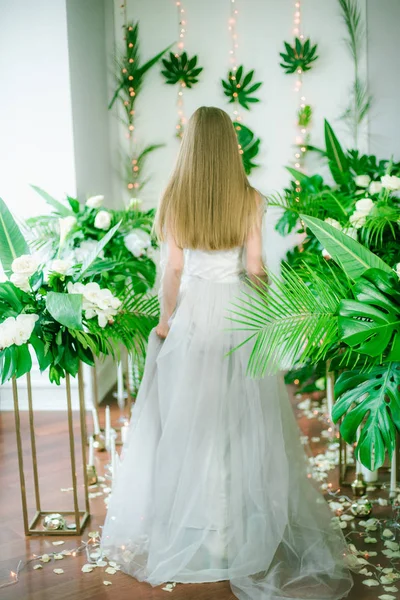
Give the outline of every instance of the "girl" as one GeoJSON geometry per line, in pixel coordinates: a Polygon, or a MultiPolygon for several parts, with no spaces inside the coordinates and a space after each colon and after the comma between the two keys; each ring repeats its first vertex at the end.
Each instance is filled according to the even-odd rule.
{"type": "Polygon", "coordinates": [[[102,549],[107,557],[120,563],[123,571],[154,586],[169,581],[188,583],[229,580],[234,594],[241,600],[316,599],[336,599],[346,596],[353,583],[344,562],[346,546],[341,530],[332,529],[330,509],[307,478],[306,463],[294,417],[283,384],[275,376],[257,380],[245,377],[251,343],[227,355],[244,340],[245,333],[233,329],[228,310],[245,289],[244,274],[254,279],[265,274],[262,256],[262,199],[246,178],[238,148],[236,134],[229,116],[219,108],[201,107],[190,119],[182,143],[177,164],[160,204],[157,220],[157,233],[164,243],[161,320],[150,336],[144,379],[132,414],[130,429],[113,487],[102,537],[102,549]]]}

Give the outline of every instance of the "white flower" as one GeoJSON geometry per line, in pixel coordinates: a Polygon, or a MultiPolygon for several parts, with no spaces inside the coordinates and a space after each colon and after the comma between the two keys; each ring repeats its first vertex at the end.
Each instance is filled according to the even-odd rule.
{"type": "Polygon", "coordinates": [[[89,198],[86,202],[86,206],[90,208],[98,208],[103,205],[104,197],[103,195],[97,195],[89,198]]]}
{"type": "Polygon", "coordinates": [[[25,275],[13,273],[10,278],[10,280],[15,286],[23,291],[27,292],[31,291],[31,289],[29,281],[29,277],[25,275]]]}
{"type": "Polygon", "coordinates": [[[97,283],[91,282],[85,285],[81,283],[74,283],[70,282],[67,286],[68,293],[78,293],[83,295],[83,302],[82,307],[85,312],[86,319],[90,319],[97,316],[99,327],[105,327],[109,322],[113,322],[113,317],[117,314],[122,302],[112,294],[110,290],[106,288],[102,289],[97,283]]]}
{"type": "Polygon", "coordinates": [[[140,229],[135,229],[125,237],[124,240],[125,245],[130,252],[136,257],[141,256],[151,245],[151,239],[150,235],[146,232],[140,229]]]}
{"type": "Polygon", "coordinates": [[[356,212],[361,213],[365,213],[363,214],[368,215],[371,211],[374,206],[374,203],[372,199],[368,198],[364,198],[356,202],[355,206],[356,212]]]}
{"type": "Polygon", "coordinates": [[[372,195],[380,193],[380,192],[382,188],[382,184],[380,182],[372,181],[369,187],[369,191],[372,195]]]}
{"type": "Polygon", "coordinates": [[[108,212],[103,210],[98,212],[95,218],[94,225],[97,229],[107,230],[110,228],[111,222],[111,214],[108,212]]]}
{"type": "Polygon", "coordinates": [[[387,189],[391,191],[395,191],[400,190],[400,178],[396,176],[395,176],[386,175],[381,178],[382,186],[387,189]]]}
{"type": "Polygon", "coordinates": [[[330,225],[339,230],[343,229],[342,228],[339,222],[336,220],[332,218],[326,218],[324,222],[330,225]]]}
{"type": "Polygon", "coordinates": [[[67,236],[77,222],[77,221],[76,217],[72,216],[66,216],[68,217],[60,218],[59,220],[60,242],[59,241],[60,246],[62,246],[67,236]]]}
{"type": "Polygon", "coordinates": [[[4,322],[0,324],[0,348],[5,348],[14,344],[21,345],[28,341],[34,328],[35,324],[39,317],[35,314],[21,314],[16,317],[8,317],[4,322]]]}
{"type": "Polygon", "coordinates": [[[344,233],[351,238],[357,241],[358,233],[356,228],[352,227],[348,227],[345,231],[344,229],[344,233]]]}
{"type": "Polygon", "coordinates": [[[397,264],[395,268],[396,273],[400,279],[400,262],[398,263],[397,264]]]}
{"type": "Polygon", "coordinates": [[[51,267],[51,271],[52,271],[59,274],[66,274],[68,271],[72,266],[72,262],[65,260],[60,259],[56,259],[52,261],[51,267]]]}
{"type": "Polygon", "coordinates": [[[23,255],[13,260],[11,267],[13,273],[20,275],[24,275],[25,277],[29,277],[33,275],[36,271],[38,267],[38,262],[33,256],[29,255],[23,255]]]}
{"type": "Polygon", "coordinates": [[[355,177],[355,182],[358,187],[367,188],[371,180],[371,179],[369,175],[359,175],[355,177]]]}
{"type": "Polygon", "coordinates": [[[358,229],[364,226],[366,222],[366,218],[367,216],[364,212],[360,212],[356,211],[350,216],[349,221],[350,223],[354,228],[358,229]]]}
{"type": "MultiPolygon", "coordinates": [[[[85,240],[81,242],[80,246],[75,248],[74,252],[76,263],[82,263],[85,259],[93,250],[97,245],[98,241],[89,239],[90,240],[85,240]]],[[[102,251],[99,255],[101,258],[105,255],[102,251]]]]}

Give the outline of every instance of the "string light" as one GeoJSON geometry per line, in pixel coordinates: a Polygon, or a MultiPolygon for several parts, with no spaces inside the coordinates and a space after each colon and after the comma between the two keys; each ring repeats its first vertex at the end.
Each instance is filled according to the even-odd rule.
{"type": "MultiPolygon", "coordinates": [[[[178,58],[185,50],[185,39],[187,31],[187,22],[186,13],[181,0],[176,0],[175,3],[177,9],[178,23],[178,30],[179,40],[177,44],[177,51],[174,55],[178,58]]],[[[184,82],[180,81],[179,85],[177,103],[178,121],[176,127],[176,136],[181,139],[184,131],[184,127],[187,121],[184,110],[184,104],[183,91],[186,86],[184,82]]]]}
{"type": "MultiPolygon", "coordinates": [[[[238,41],[238,36],[236,27],[237,23],[237,19],[239,12],[237,5],[238,4],[236,0],[230,0],[230,13],[228,21],[228,30],[230,34],[231,41],[229,53],[230,66],[230,70],[232,73],[231,79],[234,81],[236,80],[235,74],[238,68],[237,55],[237,50],[239,46],[238,41]]],[[[236,108],[233,112],[233,117],[232,117],[235,122],[241,122],[242,118],[238,110],[236,108]]],[[[235,98],[239,95],[236,92],[232,94],[235,98]]],[[[237,88],[241,87],[238,83],[237,88]]]]}

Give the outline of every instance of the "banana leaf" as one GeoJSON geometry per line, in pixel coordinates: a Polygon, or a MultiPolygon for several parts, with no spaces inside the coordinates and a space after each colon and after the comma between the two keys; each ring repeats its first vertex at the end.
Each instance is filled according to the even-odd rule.
{"type": "Polygon", "coordinates": [[[28,246],[16,222],[4,201],[0,197],[0,261],[6,275],[8,276],[12,273],[11,266],[14,259],[22,255],[30,254],[28,246]]]}

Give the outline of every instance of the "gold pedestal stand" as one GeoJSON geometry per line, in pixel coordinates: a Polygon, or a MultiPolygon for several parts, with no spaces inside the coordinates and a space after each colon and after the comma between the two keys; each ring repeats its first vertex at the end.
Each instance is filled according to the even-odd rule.
{"type": "Polygon", "coordinates": [[[90,514],[88,491],[88,482],[86,464],[86,421],[82,367],[80,363],[78,374],[79,407],[80,417],[80,429],[82,456],[84,491],[84,510],[80,510],[78,499],[76,455],[73,426],[73,417],[71,397],[70,375],[66,373],[66,391],[70,460],[72,481],[73,501],[73,511],[43,510],[41,501],[38,470],[32,392],[30,373],[26,374],[27,386],[30,442],[31,448],[33,471],[33,482],[36,508],[36,512],[30,521],[28,515],[27,494],[25,480],[24,464],[20,423],[20,415],[17,380],[13,378],[12,383],[14,407],[21,495],[25,535],[80,535],[88,521],[90,514]],[[74,516],[74,523],[65,528],[55,529],[38,528],[39,523],[48,515],[57,513],[62,517],[74,516]]]}

